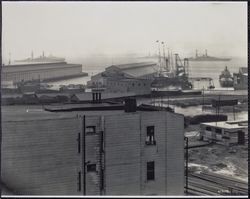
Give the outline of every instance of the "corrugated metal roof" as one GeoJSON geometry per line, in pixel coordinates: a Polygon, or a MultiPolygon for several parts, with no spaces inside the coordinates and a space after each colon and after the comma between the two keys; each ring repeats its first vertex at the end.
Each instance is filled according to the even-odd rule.
{"type": "Polygon", "coordinates": [[[107,68],[108,70],[108,68],[112,68],[114,67],[122,70],[134,68],[138,68],[152,66],[157,64],[154,62],[140,62],[138,63],[129,63],[125,64],[113,65],[107,68]]]}

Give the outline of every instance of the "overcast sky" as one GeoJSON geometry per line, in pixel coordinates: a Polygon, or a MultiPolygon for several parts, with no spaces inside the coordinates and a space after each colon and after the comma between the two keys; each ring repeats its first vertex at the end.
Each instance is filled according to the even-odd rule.
{"type": "Polygon", "coordinates": [[[35,56],[41,55],[43,50],[47,56],[50,52],[54,55],[66,57],[77,57],[94,54],[150,53],[154,53],[157,50],[155,40],[165,41],[168,47],[181,54],[187,55],[194,55],[196,49],[203,51],[208,48],[208,54],[223,56],[247,56],[247,4],[234,2],[228,3],[206,3],[188,2],[184,3],[172,2],[95,2],[2,2],[3,28],[3,55],[5,59],[9,57],[9,51],[13,59],[24,58],[29,57],[33,49],[35,56]]]}

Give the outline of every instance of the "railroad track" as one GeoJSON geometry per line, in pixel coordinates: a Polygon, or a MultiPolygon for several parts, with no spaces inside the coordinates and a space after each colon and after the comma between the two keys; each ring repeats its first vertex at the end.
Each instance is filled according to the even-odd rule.
{"type": "Polygon", "coordinates": [[[218,174],[210,173],[206,172],[203,172],[199,173],[193,173],[188,175],[188,193],[192,195],[204,195],[202,194],[214,196],[215,195],[248,195],[248,185],[246,182],[230,177],[218,174]]]}

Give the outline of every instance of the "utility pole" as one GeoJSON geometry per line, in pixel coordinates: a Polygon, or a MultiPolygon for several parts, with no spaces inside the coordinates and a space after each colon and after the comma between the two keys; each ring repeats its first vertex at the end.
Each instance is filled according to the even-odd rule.
{"type": "Polygon", "coordinates": [[[82,160],[83,164],[83,195],[86,195],[86,119],[84,114],[83,119],[83,132],[82,141],[83,145],[82,149],[83,147],[82,151],[83,149],[82,153],[83,161],[82,160]]]}
{"type": "Polygon", "coordinates": [[[186,140],[185,154],[185,158],[186,156],[185,161],[186,159],[185,168],[185,175],[186,179],[185,177],[186,183],[186,193],[188,193],[188,137],[184,137],[185,142],[186,140]]]}
{"type": "Polygon", "coordinates": [[[204,102],[204,87],[203,85],[203,90],[202,94],[203,98],[203,102],[202,105],[203,103],[202,110],[203,112],[204,102]]]}
{"type": "Polygon", "coordinates": [[[233,109],[234,121],[236,119],[235,114],[235,105],[233,105],[233,109]]]}

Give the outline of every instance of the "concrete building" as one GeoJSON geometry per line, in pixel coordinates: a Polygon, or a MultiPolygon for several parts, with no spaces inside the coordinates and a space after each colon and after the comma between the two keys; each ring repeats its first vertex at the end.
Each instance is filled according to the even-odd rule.
{"type": "Polygon", "coordinates": [[[200,135],[201,139],[208,141],[216,142],[216,143],[228,146],[235,144],[245,144],[248,133],[248,121],[225,121],[221,122],[216,122],[204,123],[200,124],[200,128],[201,130],[200,135]]]}
{"type": "Polygon", "coordinates": [[[239,73],[234,73],[233,76],[234,82],[233,86],[235,90],[247,90],[248,88],[248,69],[247,67],[243,67],[239,69],[239,73]]]}
{"type": "Polygon", "coordinates": [[[55,113],[43,111],[36,107],[16,107],[8,106],[3,108],[2,137],[2,181],[17,194],[38,195],[160,195],[184,195],[184,119],[182,115],[164,111],[145,111],[129,112],[119,111],[87,112],[61,112],[55,113]]]}
{"type": "Polygon", "coordinates": [[[22,64],[10,65],[6,65],[2,67],[2,72],[1,77],[3,81],[10,81],[14,83],[14,84],[22,81],[41,80],[58,79],[72,76],[87,75],[87,73],[83,73],[82,70],[82,65],[78,64],[69,64],[65,62],[56,62],[52,63],[34,63],[22,64]]]}

